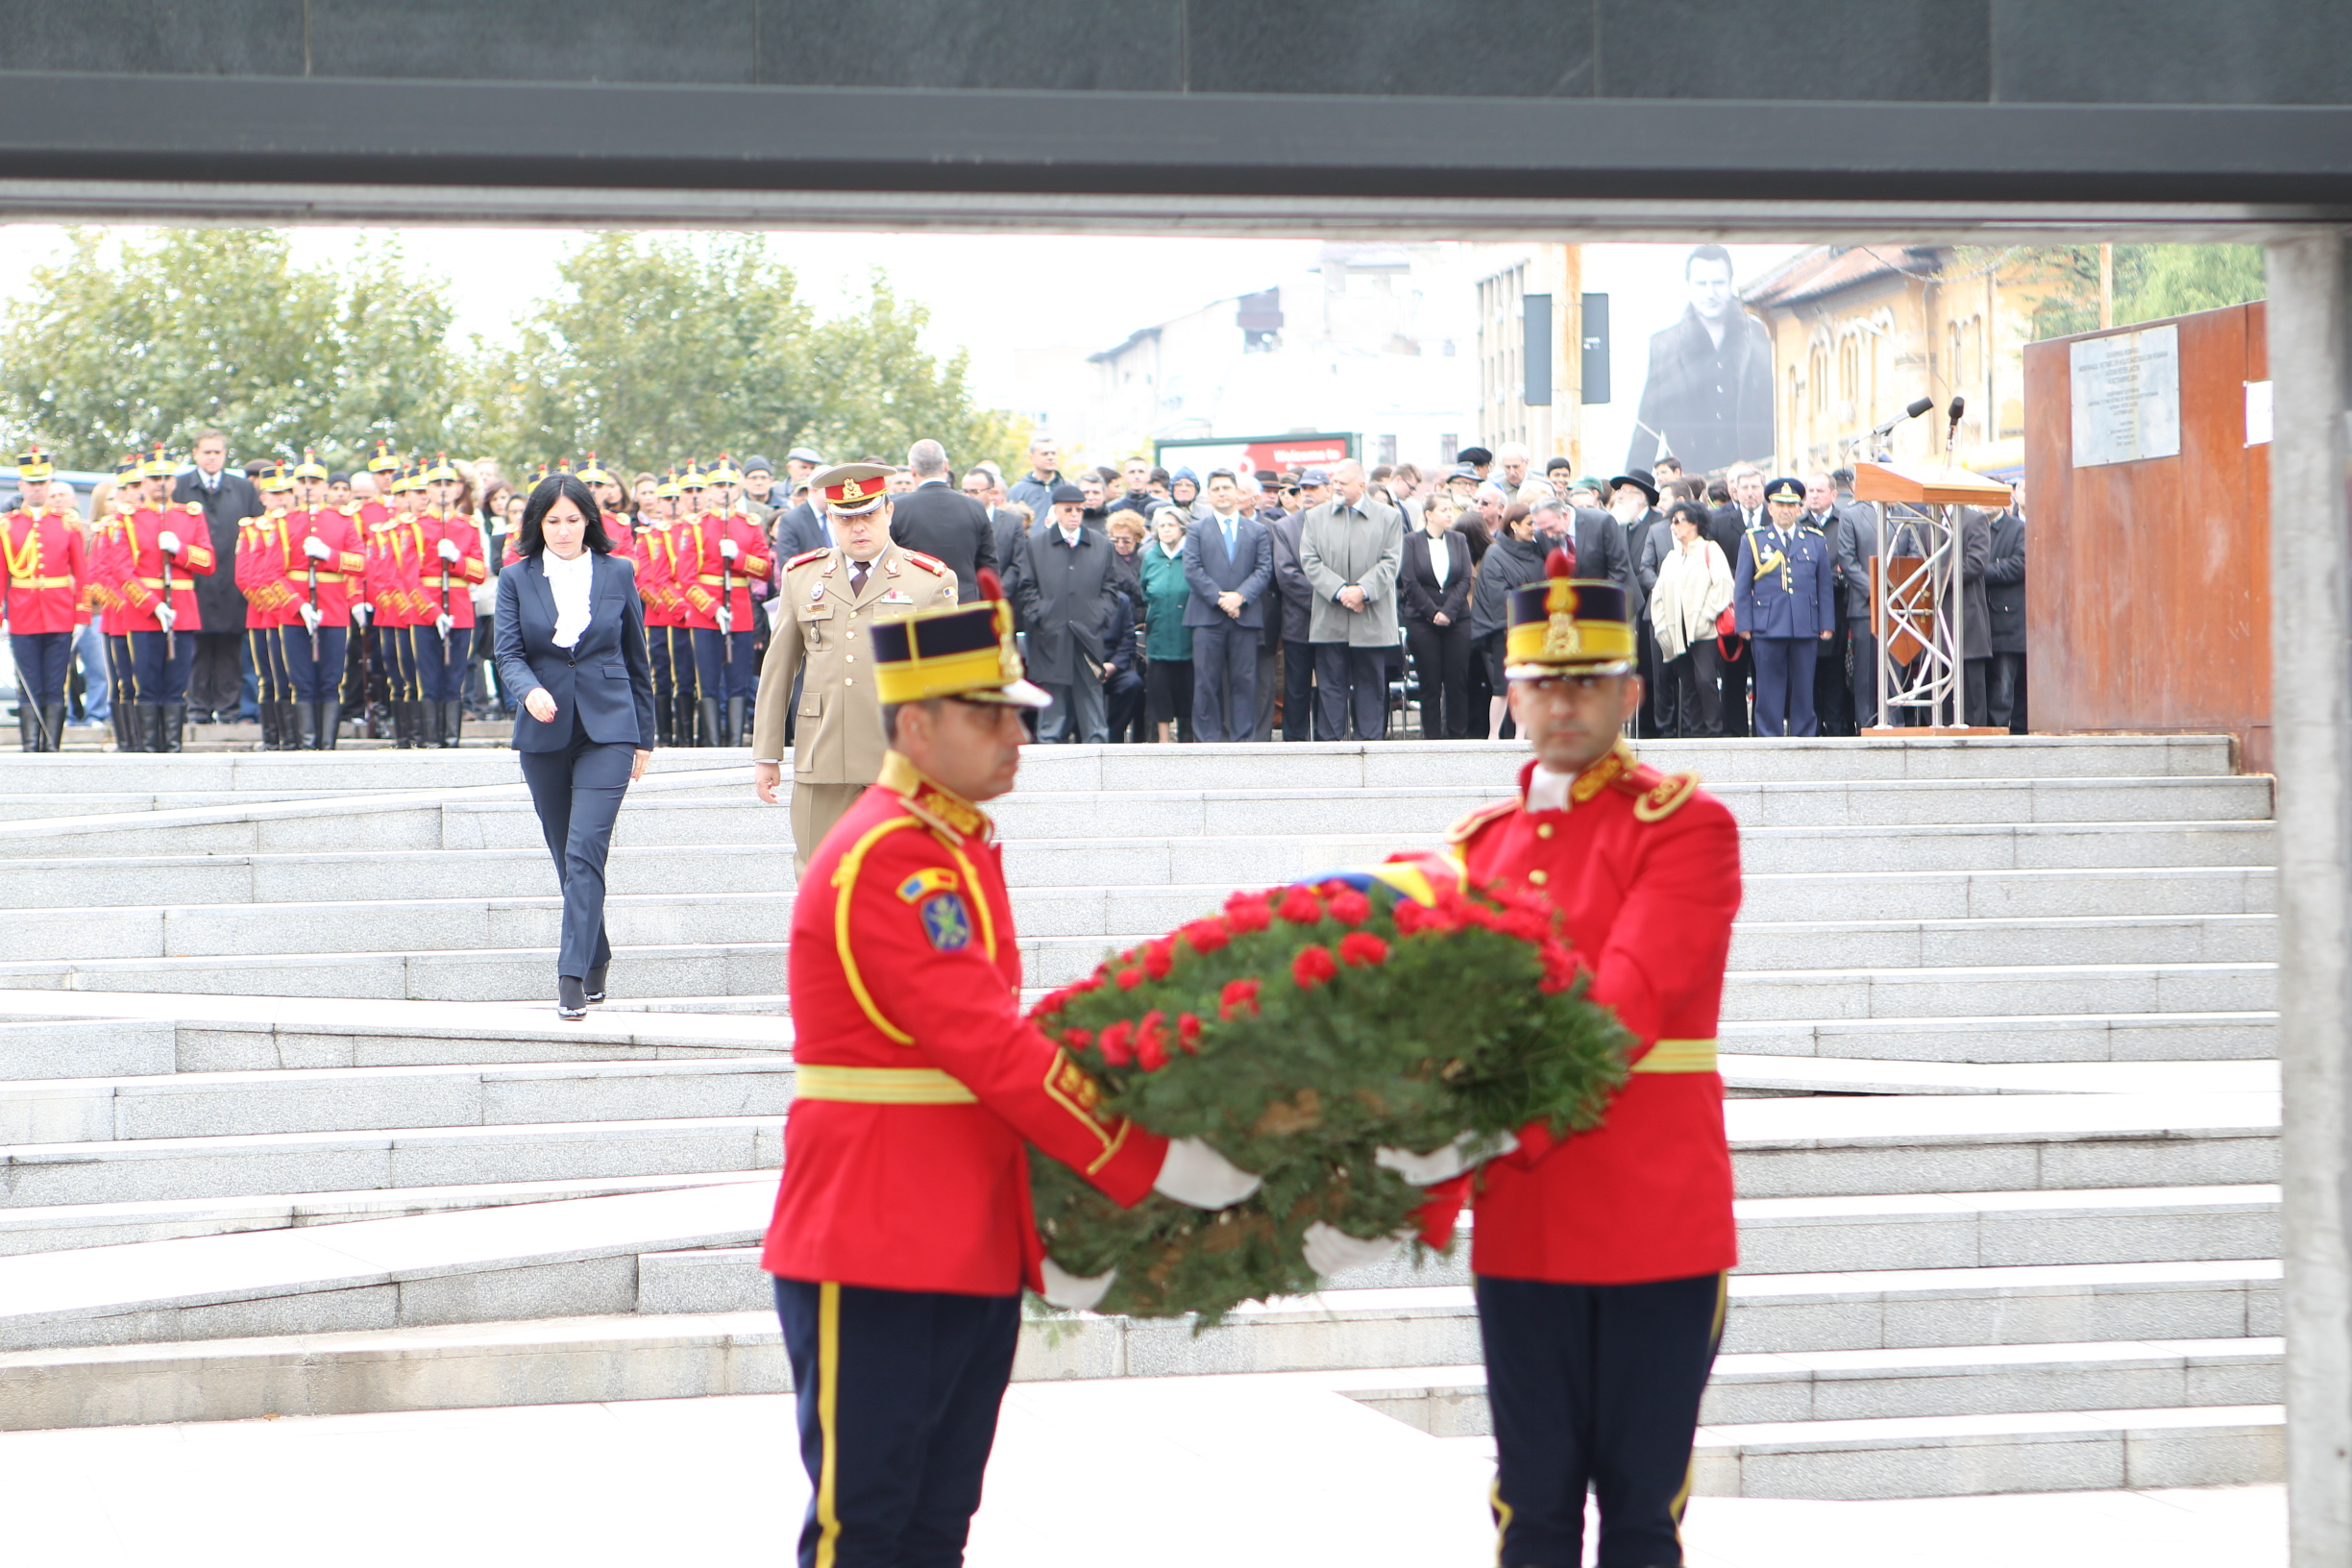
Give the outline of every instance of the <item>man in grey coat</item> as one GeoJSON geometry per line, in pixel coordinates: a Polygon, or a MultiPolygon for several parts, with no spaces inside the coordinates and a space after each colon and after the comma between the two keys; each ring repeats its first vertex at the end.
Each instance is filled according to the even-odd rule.
{"type": "Polygon", "coordinates": [[[1183,620],[1193,632],[1194,732],[1204,743],[1255,740],[1259,696],[1257,677],[1267,595],[1273,576],[1272,546],[1264,525],[1239,513],[1239,491],[1231,472],[1219,469],[1209,476],[1207,490],[1213,515],[1192,525],[1183,546],[1183,570],[1190,594],[1183,620]]]}
{"type": "MultiPolygon", "coordinates": [[[[1271,542],[1275,591],[1280,602],[1278,636],[1281,649],[1283,700],[1283,739],[1300,743],[1311,739],[1314,653],[1311,639],[1311,616],[1317,597],[1299,561],[1306,514],[1282,512],[1278,507],[1270,520],[1262,519],[1271,542]]],[[[1272,702],[1262,701],[1263,711],[1271,713],[1272,702]]],[[[1269,607],[1269,625],[1277,619],[1269,607]]]]}
{"type": "Polygon", "coordinates": [[[1384,739],[1386,725],[1387,668],[1400,647],[1395,587],[1402,558],[1403,522],[1400,512],[1367,496],[1364,470],[1352,459],[1332,470],[1333,499],[1308,512],[1301,532],[1300,566],[1314,593],[1310,625],[1319,696],[1317,729],[1321,740],[1344,740],[1352,717],[1358,740],[1384,739]]]}
{"type": "Polygon", "coordinates": [[[1878,551],[1878,519],[1875,505],[1856,502],[1842,512],[1835,559],[1835,574],[1847,621],[1850,657],[1851,695],[1857,732],[1879,725],[1878,648],[1874,629],[1870,567],[1878,551]]]}
{"type": "Polygon", "coordinates": [[[1064,483],[1053,489],[1049,516],[1031,531],[1025,568],[1018,589],[1025,612],[1028,678],[1045,689],[1053,700],[1039,718],[1040,742],[1077,741],[1099,744],[1108,740],[1107,708],[1102,682],[1103,652],[1098,639],[1114,596],[1114,549],[1105,534],[1083,526],[1084,495],[1076,486],[1064,483]]]}

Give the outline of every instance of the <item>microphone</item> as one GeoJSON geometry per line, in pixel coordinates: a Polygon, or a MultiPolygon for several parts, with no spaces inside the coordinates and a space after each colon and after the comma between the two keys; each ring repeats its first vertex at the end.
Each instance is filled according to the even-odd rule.
{"type": "Polygon", "coordinates": [[[1882,437],[1890,433],[1899,425],[1928,412],[1933,406],[1932,398],[1923,397],[1910,404],[1900,414],[1891,417],[1883,423],[1874,428],[1871,433],[1874,437],[1882,437]]]}
{"type": "Polygon", "coordinates": [[[1950,426],[1955,429],[1962,419],[1965,406],[1965,397],[1956,395],[1951,399],[1947,411],[1950,426]]]}

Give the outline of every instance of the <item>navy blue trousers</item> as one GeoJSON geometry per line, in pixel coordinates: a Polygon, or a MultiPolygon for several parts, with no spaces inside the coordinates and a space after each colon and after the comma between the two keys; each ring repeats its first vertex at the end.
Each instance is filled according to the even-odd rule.
{"type": "Polygon", "coordinates": [[[1193,628],[1193,715],[1195,735],[1201,742],[1238,742],[1254,740],[1258,714],[1256,680],[1258,654],[1262,632],[1229,620],[1221,625],[1193,628]]]}
{"type": "Polygon", "coordinates": [[[1721,1336],[1726,1275],[1707,1275],[1641,1285],[1576,1286],[1478,1276],[1475,1283],[1499,1463],[1493,1500],[1503,1568],[1570,1568],[1580,1563],[1585,1497],[1594,1494],[1601,1513],[1600,1568],[1671,1568],[1683,1562],[1678,1528],[1689,1494],[1689,1471],[1700,1403],[1721,1336]]]}
{"type": "Polygon", "coordinates": [[[445,640],[431,625],[412,627],[409,632],[416,669],[416,695],[420,700],[443,702],[460,701],[470,659],[474,632],[472,627],[453,627],[445,640]]]}
{"type": "Polygon", "coordinates": [[[70,669],[75,632],[69,631],[39,633],[15,632],[10,640],[17,669],[20,700],[29,700],[37,706],[63,704],[65,684],[70,669]]]}
{"type": "Polygon", "coordinates": [[[1755,637],[1750,643],[1754,669],[1754,703],[1755,734],[1767,737],[1789,736],[1813,737],[1819,733],[1813,698],[1816,664],[1823,645],[1818,639],[1755,637]]]}
{"type": "Polygon", "coordinates": [[[615,820],[629,781],[635,747],[627,743],[595,743],[579,725],[575,713],[568,746],[555,751],[516,751],[564,896],[557,975],[584,979],[591,969],[609,964],[611,952],[604,922],[607,856],[615,820]]]}
{"type": "Polygon", "coordinates": [[[691,635],[698,678],[698,698],[724,700],[754,696],[760,669],[752,648],[754,633],[747,629],[725,634],[711,628],[692,628],[691,635]]]}
{"type": "Polygon", "coordinates": [[[309,704],[334,700],[347,664],[348,627],[321,625],[317,632],[318,656],[312,659],[309,631],[299,624],[277,628],[278,666],[282,683],[282,699],[309,704]]]}
{"type": "Polygon", "coordinates": [[[891,1290],[777,1278],[774,1294],[796,1395],[801,1454],[814,1492],[796,1549],[800,1568],[955,1568],[961,1561],[1012,1367],[1019,1320],[1019,1298],[891,1290]]]}
{"type": "Polygon", "coordinates": [[[134,631],[126,635],[134,702],[153,704],[184,703],[196,650],[195,634],[181,634],[172,638],[174,649],[167,656],[165,632],[158,631],[134,631]]]}

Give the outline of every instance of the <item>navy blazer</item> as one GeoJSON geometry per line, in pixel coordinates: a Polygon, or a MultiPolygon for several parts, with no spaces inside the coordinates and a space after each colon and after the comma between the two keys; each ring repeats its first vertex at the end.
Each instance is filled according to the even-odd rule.
{"type": "Polygon", "coordinates": [[[1182,556],[1187,582],[1191,592],[1184,616],[1184,625],[1196,627],[1235,625],[1255,630],[1262,625],[1263,600],[1273,580],[1272,545],[1264,524],[1237,512],[1234,516],[1235,549],[1229,557],[1225,546],[1222,522],[1213,515],[1191,522],[1182,556]],[[1238,592],[1245,602],[1237,618],[1230,617],[1215,602],[1222,592],[1238,592]]]}
{"type": "Polygon", "coordinates": [[[573,711],[591,741],[653,749],[656,736],[650,670],[640,598],[630,562],[608,553],[594,559],[589,622],[572,649],[554,646],[557,607],[540,557],[528,556],[500,571],[496,617],[496,649],[499,681],[518,704],[512,746],[519,751],[554,751],[570,745],[573,711]],[[544,687],[558,704],[556,718],[545,723],[531,717],[521,702],[533,687],[544,687]]]}

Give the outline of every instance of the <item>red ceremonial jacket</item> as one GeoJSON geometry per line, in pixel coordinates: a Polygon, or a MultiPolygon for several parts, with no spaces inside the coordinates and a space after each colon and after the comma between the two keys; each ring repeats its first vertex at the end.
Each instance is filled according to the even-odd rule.
{"type": "Polygon", "coordinates": [[[1686,774],[1665,776],[1636,763],[1622,745],[1574,780],[1566,812],[1525,809],[1531,760],[1520,772],[1520,799],[1471,814],[1451,834],[1469,881],[1539,893],[1563,913],[1566,939],[1592,972],[1591,999],[1610,1005],[1639,1041],[1634,1071],[1599,1128],[1556,1141],[1540,1124],[1523,1131],[1521,1147],[1463,1182],[1474,1189],[1473,1271],[1486,1276],[1583,1285],[1656,1282],[1727,1270],[1736,1262],[1732,1172],[1713,1056],[1731,924],[1741,899],[1738,833],[1731,814],[1686,774]]]}
{"type": "Polygon", "coordinates": [[[698,629],[715,629],[722,598],[729,600],[733,633],[752,631],[751,584],[769,578],[773,563],[772,549],[759,526],[746,514],[705,513],[673,535],[679,549],[674,579],[686,599],[686,625],[698,629]],[[739,554],[731,563],[723,558],[720,545],[730,538],[738,545],[739,554]]]}
{"type": "Polygon", "coordinates": [[[971,803],[931,782],[895,752],[817,850],[796,898],[788,967],[797,1087],[786,1128],[784,1170],[762,1261],[769,1273],[807,1282],[1000,1297],[1037,1284],[1042,1251],[1034,1228],[1025,1143],[1069,1164],[1118,1203],[1133,1204],[1147,1194],[1164,1158],[1166,1139],[1098,1110],[1098,1087],[1020,1014],[1020,957],[992,821],[971,803]]]}
{"type": "Polygon", "coordinates": [[[20,635],[73,631],[90,576],[81,533],[69,516],[44,507],[37,511],[20,508],[0,517],[0,540],[5,542],[5,558],[0,560],[0,586],[8,631],[20,635]]]}
{"type": "Polygon", "coordinates": [[[416,517],[418,562],[409,579],[420,597],[416,625],[429,626],[446,610],[453,628],[471,628],[477,624],[472,601],[472,587],[488,579],[479,526],[472,514],[427,511],[416,517]],[[439,552],[444,540],[456,547],[459,559],[447,562],[439,552]]]}
{"type": "Polygon", "coordinates": [[[118,620],[121,633],[161,631],[156,609],[162,603],[167,557],[160,548],[159,535],[167,530],[175,535],[181,548],[168,558],[175,619],[174,635],[187,635],[203,629],[192,576],[211,574],[216,566],[208,527],[201,506],[191,502],[159,508],[141,507],[120,518],[110,541],[110,555],[101,578],[124,601],[118,620]]]}

